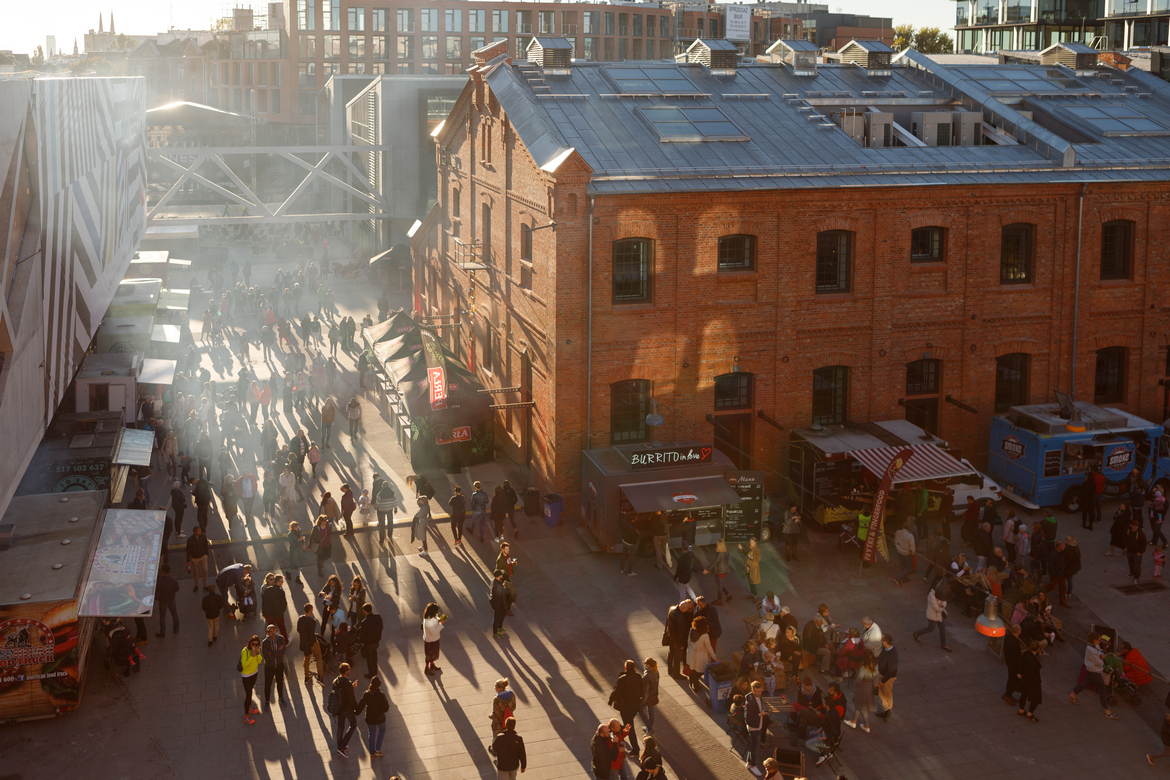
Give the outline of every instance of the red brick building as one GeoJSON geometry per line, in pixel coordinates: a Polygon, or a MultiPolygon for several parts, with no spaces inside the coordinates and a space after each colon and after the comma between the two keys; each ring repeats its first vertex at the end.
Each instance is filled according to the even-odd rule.
{"type": "Polygon", "coordinates": [[[787,430],[814,424],[906,418],[942,435],[977,464],[986,464],[989,418],[1010,405],[1052,401],[1054,388],[1159,421],[1164,417],[1170,341],[1165,254],[1170,172],[1145,161],[1170,156],[1170,103],[1155,79],[1108,69],[1076,77],[1039,66],[942,68],[911,51],[890,65],[877,52],[797,78],[788,64],[741,64],[733,75],[714,76],[704,65],[575,65],[561,75],[488,48],[438,136],[440,200],[414,236],[417,299],[424,315],[458,315],[462,326],[444,330],[459,355],[473,352],[487,386],[522,388],[500,400],[535,402],[499,411],[497,438],[512,459],[531,464],[533,480],[563,492],[575,509],[582,448],[651,440],[712,439],[742,465],[768,469],[774,483],[785,471],[787,430]],[[666,423],[656,433],[644,423],[654,398],[666,423]]]}

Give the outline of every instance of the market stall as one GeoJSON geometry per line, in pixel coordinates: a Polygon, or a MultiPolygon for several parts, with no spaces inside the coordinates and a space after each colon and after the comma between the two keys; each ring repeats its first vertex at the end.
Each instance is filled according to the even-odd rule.
{"type": "Polygon", "coordinates": [[[80,704],[88,650],[96,621],[78,616],[78,603],[90,554],[94,549],[106,496],[105,491],[83,491],[64,496],[56,493],[13,497],[0,524],[0,723],[49,717],[74,709],[80,704]]]}
{"type": "Polygon", "coordinates": [[[490,395],[478,392],[484,387],[436,337],[433,331],[420,325],[404,312],[398,311],[383,322],[362,330],[362,337],[374,358],[372,363],[383,376],[390,417],[401,434],[400,439],[416,470],[442,468],[450,470],[491,461],[494,456],[494,424],[490,395]]]}
{"type": "Polygon", "coordinates": [[[621,548],[620,518],[628,517],[644,538],[644,546],[650,545],[650,527],[660,520],[658,515],[666,514],[671,547],[679,547],[684,539],[695,545],[713,544],[721,538],[734,543],[760,538],[763,512],[763,472],[740,472],[726,455],[708,443],[686,442],[664,446],[632,445],[585,450],[582,454],[582,521],[598,544],[607,552],[621,548]]]}
{"type": "Polygon", "coordinates": [[[154,436],[153,432],[125,428],[123,411],[63,413],[56,416],[34,454],[15,493],[19,496],[78,491],[106,491],[112,504],[121,502],[130,466],[148,464],[154,436]]]}

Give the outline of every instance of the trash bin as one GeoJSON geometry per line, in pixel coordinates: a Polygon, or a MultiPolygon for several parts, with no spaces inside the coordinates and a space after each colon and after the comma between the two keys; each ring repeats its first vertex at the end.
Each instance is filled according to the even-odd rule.
{"type": "Polygon", "coordinates": [[[541,502],[541,498],[538,487],[528,487],[524,489],[523,504],[525,515],[530,518],[537,517],[542,515],[541,502]]]}
{"type": "Polygon", "coordinates": [[[707,665],[705,672],[705,681],[709,690],[711,707],[713,711],[721,711],[726,710],[729,703],[730,693],[733,687],[735,675],[728,663],[724,662],[707,665]]]}
{"type": "Polygon", "coordinates": [[[547,527],[555,527],[559,525],[561,516],[564,506],[564,500],[562,495],[557,493],[552,493],[543,495],[543,512],[547,527]]]}

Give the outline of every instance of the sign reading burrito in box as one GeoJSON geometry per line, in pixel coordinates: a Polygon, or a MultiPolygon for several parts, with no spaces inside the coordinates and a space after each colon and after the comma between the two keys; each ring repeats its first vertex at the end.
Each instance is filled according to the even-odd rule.
{"type": "Polygon", "coordinates": [[[711,463],[713,450],[712,446],[689,446],[685,447],[671,447],[631,452],[629,456],[632,470],[683,465],[698,465],[711,463]]]}
{"type": "Polygon", "coordinates": [[[98,544],[90,562],[77,613],[84,617],[138,617],[152,614],[166,512],[150,510],[109,509],[106,513],[98,544]]]}

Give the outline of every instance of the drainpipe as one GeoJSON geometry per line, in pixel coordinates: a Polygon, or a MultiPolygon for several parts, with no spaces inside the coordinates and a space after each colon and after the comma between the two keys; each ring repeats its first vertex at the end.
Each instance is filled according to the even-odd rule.
{"type": "Polygon", "coordinates": [[[589,449],[591,445],[591,398],[592,376],[591,368],[592,364],[592,297],[593,259],[593,218],[595,199],[591,195],[588,215],[587,280],[587,337],[586,344],[587,350],[586,383],[586,416],[585,449],[589,449]]]}
{"type": "Polygon", "coordinates": [[[1076,362],[1078,354],[1078,339],[1079,299],[1081,280],[1081,262],[1084,200],[1088,182],[1084,182],[1078,198],[1077,234],[1074,288],[1074,306],[1072,336],[1071,342],[1072,350],[1071,379],[1070,395],[1075,399],[1076,383],[1076,362]]]}

